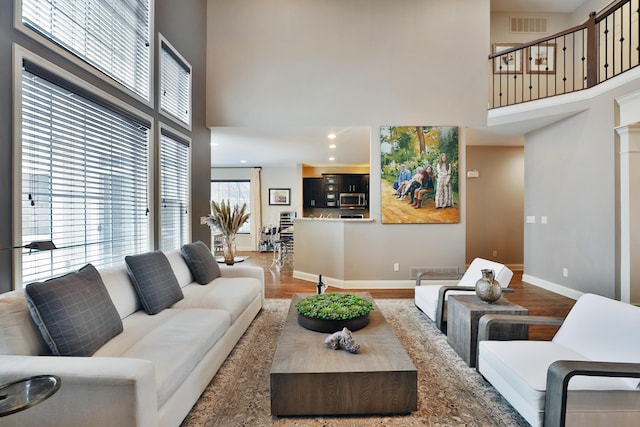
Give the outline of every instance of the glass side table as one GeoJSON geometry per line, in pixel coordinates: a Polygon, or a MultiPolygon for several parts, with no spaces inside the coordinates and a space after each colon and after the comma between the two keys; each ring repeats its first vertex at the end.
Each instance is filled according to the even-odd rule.
{"type": "Polygon", "coordinates": [[[61,383],[61,379],[53,375],[39,375],[34,377],[25,378],[2,385],[0,385],[0,417],[5,416],[22,411],[38,404],[47,399],[59,390],[61,383]]]}

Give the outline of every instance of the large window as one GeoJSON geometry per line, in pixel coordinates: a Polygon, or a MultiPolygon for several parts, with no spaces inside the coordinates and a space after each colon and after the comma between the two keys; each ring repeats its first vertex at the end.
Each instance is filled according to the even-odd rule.
{"type": "MultiPolygon", "coordinates": [[[[251,212],[250,197],[251,184],[249,180],[213,180],[211,183],[211,198],[219,204],[223,199],[225,202],[229,201],[231,206],[236,205],[241,206],[246,203],[248,212],[251,212]]],[[[240,229],[239,234],[249,234],[251,231],[251,225],[252,218],[250,216],[249,219],[240,229]]]]}
{"type": "Polygon", "coordinates": [[[181,55],[160,35],[160,105],[161,111],[173,119],[190,129],[191,123],[191,67],[181,55]]]}
{"type": "Polygon", "coordinates": [[[149,186],[149,156],[150,124],[146,118],[114,104],[115,100],[70,83],[71,76],[62,76],[51,71],[52,65],[23,60],[20,96],[21,140],[17,150],[21,164],[21,240],[23,244],[37,240],[53,240],[59,249],[45,252],[22,253],[22,284],[64,273],[88,263],[101,267],[121,262],[125,255],[143,252],[149,249],[150,231],[148,190],[149,186]]]}
{"type": "Polygon", "coordinates": [[[190,241],[190,222],[189,201],[190,187],[189,183],[190,169],[190,144],[189,139],[161,126],[160,135],[160,171],[161,193],[161,249],[166,251],[179,248],[190,241]]]}
{"type": "Polygon", "coordinates": [[[16,3],[21,6],[21,24],[83,60],[146,100],[150,100],[151,40],[151,0],[21,0],[16,3]]]}

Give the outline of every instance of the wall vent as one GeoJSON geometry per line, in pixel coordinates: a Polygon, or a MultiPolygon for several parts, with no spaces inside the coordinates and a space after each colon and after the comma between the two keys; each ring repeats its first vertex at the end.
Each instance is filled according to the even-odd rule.
{"type": "Polygon", "coordinates": [[[514,17],[510,17],[511,23],[510,28],[512,33],[547,33],[547,19],[545,18],[514,17]]]}
{"type": "Polygon", "coordinates": [[[415,281],[416,275],[420,272],[424,272],[422,279],[427,280],[458,280],[461,276],[458,267],[412,267],[410,270],[410,279],[415,281]]]}

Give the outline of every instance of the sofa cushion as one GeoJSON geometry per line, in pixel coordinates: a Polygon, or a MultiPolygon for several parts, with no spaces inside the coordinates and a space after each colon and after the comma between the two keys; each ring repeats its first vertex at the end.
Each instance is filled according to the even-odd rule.
{"type": "MultiPolygon", "coordinates": [[[[415,287],[414,298],[415,305],[430,318],[435,321],[439,296],[439,290],[443,285],[440,284],[436,285],[423,285],[415,287]]],[[[458,294],[467,295],[473,295],[475,291],[456,291],[452,290],[447,292],[445,295],[445,300],[448,300],[449,296],[458,294]]],[[[444,320],[447,320],[445,311],[444,316],[444,320]]]]}
{"type": "Polygon", "coordinates": [[[513,276],[513,272],[508,267],[503,264],[493,261],[481,258],[475,258],[471,263],[460,280],[457,286],[475,286],[476,282],[482,277],[482,269],[489,269],[494,271],[494,279],[504,288],[508,287],[513,276]]]}
{"type": "Polygon", "coordinates": [[[165,254],[168,260],[181,288],[185,286],[194,282],[193,274],[189,268],[185,259],[184,258],[180,249],[175,249],[165,252],[165,254]]]}
{"type": "MultiPolygon", "coordinates": [[[[501,382],[507,383],[518,397],[541,412],[544,407],[547,373],[548,367],[557,360],[575,360],[580,361],[589,360],[584,356],[572,350],[549,341],[480,341],[480,345],[478,366],[480,373],[484,376],[510,401],[513,395],[503,393],[499,385],[494,383],[494,379],[490,371],[498,374],[501,382]]],[[[633,390],[622,378],[582,376],[575,376],[569,384],[569,390],[633,390]]]]}
{"type": "Polygon", "coordinates": [[[107,290],[119,314],[122,319],[137,311],[142,309],[140,301],[129,276],[124,260],[116,265],[100,269],[99,272],[107,290]]]}
{"type": "MultiPolygon", "coordinates": [[[[637,326],[640,321],[640,307],[592,294],[584,294],[578,300],[570,311],[553,339],[554,343],[573,349],[591,360],[630,363],[640,363],[640,330],[637,326]]],[[[634,387],[638,386],[639,382],[637,378],[628,380],[629,384],[634,387]]]]}
{"type": "MultiPolygon", "coordinates": [[[[479,341],[478,368],[480,374],[532,425],[541,427],[544,411],[547,371],[550,364],[557,360],[587,360],[584,356],[572,350],[549,341],[479,341]]],[[[569,401],[571,405],[582,405],[599,390],[607,390],[607,395],[613,390],[625,392],[635,391],[624,379],[600,377],[577,376],[572,378],[569,384],[569,401]]],[[[626,396],[623,401],[628,402],[632,396],[626,396]]]]}
{"type": "Polygon", "coordinates": [[[23,290],[16,290],[0,294],[0,354],[5,355],[51,355],[50,351],[33,319],[30,314],[23,290]]]}
{"type": "Polygon", "coordinates": [[[105,343],[123,330],[122,322],[99,274],[93,265],[89,264],[75,272],[43,282],[32,283],[26,286],[25,292],[32,318],[38,327],[45,341],[54,355],[73,356],[90,356],[105,343]]]}
{"type": "Polygon", "coordinates": [[[205,308],[222,309],[231,313],[231,323],[233,323],[256,298],[260,296],[262,291],[262,284],[258,279],[246,277],[219,277],[209,284],[202,286],[194,283],[182,288],[185,298],[173,306],[173,308],[205,308]]]}
{"type": "Polygon", "coordinates": [[[201,361],[208,351],[216,344],[229,328],[230,316],[228,312],[222,310],[202,309],[193,309],[183,310],[167,309],[154,316],[149,316],[140,311],[123,320],[125,332],[111,340],[95,354],[99,357],[121,357],[150,360],[154,365],[157,391],[158,407],[162,406],[175,392],[201,361]]]}
{"type": "Polygon", "coordinates": [[[155,251],[131,256],[126,256],[125,260],[131,281],[137,293],[144,310],[149,314],[156,314],[168,307],[181,300],[184,296],[167,258],[163,252],[159,251],[155,251]]]}
{"type": "Polygon", "coordinates": [[[188,265],[195,279],[195,281],[202,285],[206,284],[217,278],[221,275],[220,269],[213,255],[207,245],[201,241],[194,242],[196,243],[182,245],[182,254],[188,265]]]}

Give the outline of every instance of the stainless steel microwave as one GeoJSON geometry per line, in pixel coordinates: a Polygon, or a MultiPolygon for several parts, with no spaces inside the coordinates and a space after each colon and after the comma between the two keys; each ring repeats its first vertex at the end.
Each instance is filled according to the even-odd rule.
{"type": "Polygon", "coordinates": [[[366,208],[367,204],[366,195],[365,193],[339,193],[339,207],[344,208],[366,208]]]}

